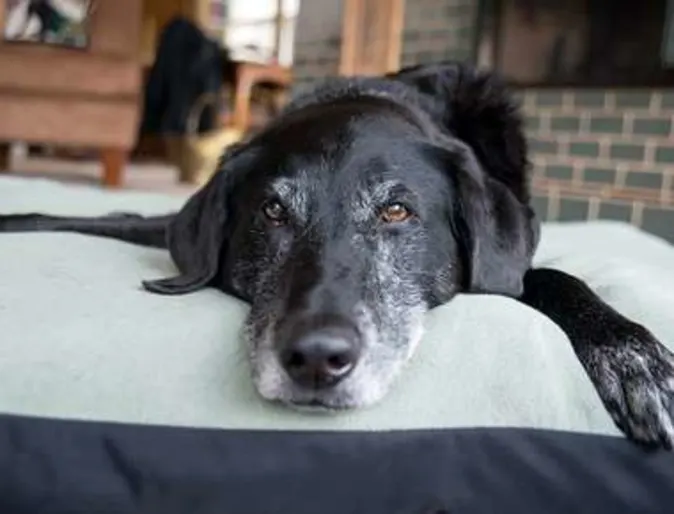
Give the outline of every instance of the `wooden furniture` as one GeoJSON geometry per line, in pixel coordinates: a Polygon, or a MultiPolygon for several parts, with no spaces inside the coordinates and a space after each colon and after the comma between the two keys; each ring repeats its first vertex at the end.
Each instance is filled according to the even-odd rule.
{"type": "MultiPolygon", "coordinates": [[[[135,143],[138,123],[141,88],[140,66],[138,60],[139,37],[141,17],[141,3],[136,0],[98,0],[91,19],[90,46],[84,50],[62,48],[46,45],[0,41],[0,165],[5,170],[7,164],[2,158],[9,142],[16,141],[95,149],[99,152],[103,169],[102,181],[106,186],[115,187],[121,184],[128,153],[135,143]]],[[[5,2],[0,2],[0,27],[4,26],[5,2]]]]}
{"type": "Polygon", "coordinates": [[[399,70],[401,52],[404,9],[404,0],[344,0],[342,28],[342,40],[339,71],[340,75],[380,75],[399,70]]]}
{"type": "Polygon", "coordinates": [[[280,103],[284,94],[289,89],[292,79],[291,69],[275,64],[262,64],[250,62],[237,62],[233,99],[233,105],[231,115],[227,117],[225,124],[244,134],[251,128],[251,113],[253,88],[257,85],[267,84],[275,89],[276,100],[280,103]]]}

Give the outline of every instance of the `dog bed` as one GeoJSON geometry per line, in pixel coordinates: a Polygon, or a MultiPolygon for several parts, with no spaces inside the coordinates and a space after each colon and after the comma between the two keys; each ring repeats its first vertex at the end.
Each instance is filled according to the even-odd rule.
{"type": "MultiPolygon", "coordinates": [[[[626,441],[614,426],[561,330],[540,314],[507,298],[464,295],[428,314],[426,337],[385,401],[368,409],[331,415],[296,412],[264,402],[255,394],[238,334],[247,306],[212,289],[177,297],[154,296],[141,289],[140,280],[168,275],[174,267],[166,252],[102,238],[72,234],[0,234],[0,512],[9,514],[174,513],[290,514],[567,513],[670,513],[674,504],[674,453],[646,452],[626,441]]],[[[544,226],[537,262],[582,276],[605,300],[648,327],[666,344],[674,341],[674,247],[627,225],[607,222],[544,226]]],[[[5,213],[34,211],[72,215],[97,215],[119,210],[158,214],[178,208],[185,198],[134,192],[113,192],[10,177],[0,179],[0,210],[5,213]]]]}

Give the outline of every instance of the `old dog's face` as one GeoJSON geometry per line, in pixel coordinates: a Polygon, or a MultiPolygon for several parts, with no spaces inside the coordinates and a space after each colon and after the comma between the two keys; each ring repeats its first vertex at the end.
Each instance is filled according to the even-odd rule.
{"type": "Polygon", "coordinates": [[[226,153],[220,171],[189,201],[168,227],[168,246],[181,275],[145,283],[147,289],[166,294],[181,294],[212,285],[246,300],[251,306],[245,332],[255,386],[264,398],[295,406],[342,409],[370,404],[381,399],[423,335],[424,312],[462,292],[485,292],[510,295],[519,294],[536,239],[525,196],[507,183],[524,184],[524,144],[518,121],[510,116],[510,104],[491,83],[469,82],[446,66],[443,79],[432,69],[429,84],[440,89],[438,95],[408,99],[408,86],[385,80],[343,82],[296,102],[263,132],[226,153]],[[447,107],[461,124],[464,137],[445,126],[447,107]]]}
{"type": "Polygon", "coordinates": [[[295,405],[346,408],[369,404],[381,398],[421,337],[424,314],[429,307],[448,300],[457,291],[460,268],[450,222],[452,190],[417,126],[380,106],[346,103],[319,110],[308,109],[277,127],[259,141],[258,154],[249,165],[265,171],[233,192],[237,223],[229,244],[228,267],[231,271],[231,286],[237,294],[250,300],[252,306],[246,330],[255,385],[263,397],[295,405]]]}

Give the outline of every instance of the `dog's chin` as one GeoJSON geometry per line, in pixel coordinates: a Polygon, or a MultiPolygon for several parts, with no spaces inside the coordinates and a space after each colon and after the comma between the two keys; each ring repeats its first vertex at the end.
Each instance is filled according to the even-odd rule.
{"type": "Polygon", "coordinates": [[[330,413],[334,414],[348,411],[352,411],[369,407],[378,403],[385,397],[385,392],[380,390],[378,394],[352,394],[350,390],[315,391],[301,390],[291,386],[288,390],[277,390],[272,394],[265,394],[260,390],[261,397],[270,402],[297,411],[312,413],[330,413]]]}

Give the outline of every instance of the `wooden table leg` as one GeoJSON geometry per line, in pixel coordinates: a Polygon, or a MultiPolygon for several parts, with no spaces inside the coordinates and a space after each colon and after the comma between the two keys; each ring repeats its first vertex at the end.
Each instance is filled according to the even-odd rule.
{"type": "Polygon", "coordinates": [[[128,153],[125,149],[119,148],[105,148],[100,151],[100,156],[103,169],[103,173],[102,182],[105,187],[116,188],[121,186],[123,181],[123,174],[128,158],[128,153]]]}
{"type": "Polygon", "coordinates": [[[10,145],[7,143],[0,143],[0,173],[5,173],[10,171],[9,166],[10,168],[10,145]]]}

